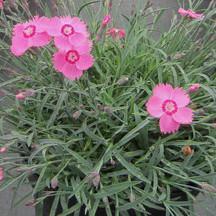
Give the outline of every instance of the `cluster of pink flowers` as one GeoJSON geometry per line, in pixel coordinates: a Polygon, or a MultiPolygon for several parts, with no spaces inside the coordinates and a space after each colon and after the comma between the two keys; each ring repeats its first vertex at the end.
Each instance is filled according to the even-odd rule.
{"type": "Polygon", "coordinates": [[[12,43],[11,47],[11,51],[14,55],[19,56],[23,55],[27,50],[33,47],[41,47],[49,44],[53,37],[54,39],[54,43],[58,51],[54,54],[53,59],[53,63],[56,70],[64,74],[64,76],[71,80],[74,80],[80,78],[85,70],[86,70],[93,66],[94,60],[93,56],[91,54],[92,47],[92,43],[86,24],[77,17],[52,17],[54,18],[40,17],[36,16],[31,20],[27,22],[18,24],[14,26],[13,31],[12,43]]]}
{"type": "MultiPolygon", "coordinates": [[[[105,32],[107,36],[109,36],[116,40],[125,38],[126,34],[126,33],[125,29],[121,28],[117,28],[111,27],[113,28],[110,28],[105,32]]],[[[104,33],[104,31],[110,22],[111,22],[112,18],[110,14],[107,15],[103,17],[105,18],[103,18],[99,32],[98,39],[100,39],[101,35],[99,34],[104,33]]]]}
{"type": "Polygon", "coordinates": [[[193,112],[191,108],[187,107],[190,102],[190,98],[188,93],[196,92],[200,86],[197,82],[196,84],[191,85],[187,91],[179,87],[174,88],[169,84],[160,84],[156,86],[153,90],[153,95],[149,99],[146,105],[148,113],[153,117],[160,119],[160,129],[162,133],[173,133],[179,130],[181,124],[186,125],[191,124],[193,120],[193,112]]]}
{"type": "Polygon", "coordinates": [[[111,28],[105,33],[110,36],[114,39],[120,39],[125,38],[126,34],[125,29],[121,28],[120,29],[116,28],[111,28]]]}
{"type": "Polygon", "coordinates": [[[203,20],[204,18],[204,14],[197,13],[190,9],[186,10],[182,8],[179,8],[178,12],[181,16],[186,17],[188,17],[192,19],[199,20],[203,20]]]}

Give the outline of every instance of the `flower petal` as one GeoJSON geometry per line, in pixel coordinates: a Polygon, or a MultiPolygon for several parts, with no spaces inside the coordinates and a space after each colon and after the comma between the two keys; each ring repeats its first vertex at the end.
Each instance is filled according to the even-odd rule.
{"type": "Polygon", "coordinates": [[[89,34],[87,30],[86,24],[77,17],[73,17],[71,21],[72,21],[73,29],[74,27],[75,32],[76,32],[83,34],[87,39],[89,36],[89,34]]]}
{"type": "Polygon", "coordinates": [[[180,88],[175,88],[172,95],[171,99],[175,101],[178,107],[183,107],[187,106],[190,102],[190,98],[189,96],[184,89],[180,88]]]}
{"type": "Polygon", "coordinates": [[[22,55],[27,51],[29,47],[28,43],[28,39],[27,41],[24,37],[14,36],[12,39],[12,44],[10,49],[13,54],[17,56],[21,56],[22,55]]]}
{"type": "Polygon", "coordinates": [[[59,37],[55,37],[54,40],[55,45],[58,49],[66,51],[71,49],[71,45],[68,38],[64,36],[57,36],[59,37]]]}
{"type": "Polygon", "coordinates": [[[83,43],[79,44],[73,44],[74,49],[78,51],[80,55],[88,53],[90,53],[92,48],[92,41],[88,40],[85,40],[83,43]]]}
{"type": "Polygon", "coordinates": [[[148,113],[152,116],[158,118],[162,116],[163,114],[162,106],[163,100],[158,97],[154,96],[151,96],[148,101],[146,105],[148,113]]]}
{"type": "Polygon", "coordinates": [[[60,36],[61,34],[61,25],[60,18],[58,17],[49,18],[45,17],[41,17],[37,23],[37,31],[40,32],[46,32],[51,36],[60,36]]]}
{"type": "Polygon", "coordinates": [[[165,114],[164,113],[160,119],[160,128],[161,132],[165,134],[172,133],[176,132],[179,128],[180,126],[180,124],[174,121],[172,117],[172,116],[165,114]]]}
{"type": "Polygon", "coordinates": [[[53,57],[53,63],[56,70],[60,72],[64,72],[62,70],[64,65],[67,63],[65,59],[65,55],[64,52],[56,52],[53,57]]]}
{"type": "Polygon", "coordinates": [[[39,33],[34,36],[30,38],[29,39],[29,46],[35,47],[39,47],[43,46],[48,45],[51,40],[51,37],[45,32],[41,33],[39,33]]]}
{"type": "Polygon", "coordinates": [[[72,64],[66,63],[62,69],[63,73],[65,76],[66,77],[71,80],[79,79],[83,74],[83,71],[78,69],[75,65],[76,64],[72,64]]]}
{"type": "Polygon", "coordinates": [[[79,45],[83,43],[84,41],[85,43],[86,37],[82,34],[79,33],[75,33],[69,37],[69,41],[72,45],[76,44],[74,45],[79,45]]]}
{"type": "Polygon", "coordinates": [[[76,62],[76,65],[79,70],[86,70],[93,66],[94,62],[94,61],[93,57],[89,54],[83,54],[85,55],[81,55],[79,61],[76,62]]]}
{"type": "Polygon", "coordinates": [[[193,112],[190,108],[184,107],[183,108],[179,108],[177,112],[174,114],[172,116],[175,121],[182,124],[191,124],[193,120],[193,112]]]}
{"type": "Polygon", "coordinates": [[[163,100],[170,99],[171,96],[173,92],[173,87],[169,84],[158,84],[153,90],[153,95],[158,97],[162,99],[163,100]]]}

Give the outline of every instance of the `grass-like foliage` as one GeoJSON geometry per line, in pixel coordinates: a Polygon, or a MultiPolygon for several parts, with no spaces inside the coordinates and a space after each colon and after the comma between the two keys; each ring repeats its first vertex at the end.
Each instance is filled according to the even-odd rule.
{"type": "Polygon", "coordinates": [[[144,4],[142,0],[133,5],[131,14],[126,15],[118,9],[124,1],[113,1],[112,25],[126,28],[126,39],[115,40],[102,34],[99,41],[97,37],[102,18],[108,11],[103,1],[59,1],[57,8],[53,1],[31,1],[39,4],[28,6],[21,0],[13,7],[6,4],[4,10],[1,10],[0,43],[1,94],[0,123],[0,146],[7,146],[9,155],[1,155],[0,166],[4,168],[5,177],[0,186],[1,191],[15,183],[19,186],[28,182],[30,176],[34,175],[33,190],[32,194],[23,195],[18,202],[34,197],[34,204],[39,207],[44,199],[51,196],[54,200],[50,216],[54,216],[59,202],[64,210],[60,215],[64,216],[79,212],[82,205],[90,216],[94,216],[99,207],[105,207],[108,216],[112,216],[112,209],[115,208],[115,215],[128,215],[127,210],[133,209],[137,215],[146,214],[149,209],[165,209],[169,216],[196,215],[193,211],[193,202],[196,197],[195,191],[215,191],[211,185],[215,180],[216,156],[216,46],[215,0],[211,3],[207,9],[202,11],[201,1],[190,1],[188,6],[179,0],[179,6],[189,7],[204,13],[205,18],[200,21],[180,17],[175,10],[170,29],[158,36],[160,20],[169,8],[155,9],[148,3],[144,4]],[[54,70],[51,59],[54,49],[52,44],[44,48],[31,50],[21,57],[14,57],[10,51],[12,28],[14,24],[28,20],[35,13],[31,13],[31,7],[39,13],[50,17],[54,14],[78,16],[82,17],[88,25],[94,41],[93,52],[95,63],[79,80],[70,81],[54,70]],[[161,134],[157,120],[149,116],[145,105],[157,83],[167,83],[187,89],[191,84],[200,83],[201,88],[197,92],[190,94],[192,102],[190,106],[194,111],[194,119],[191,125],[181,127],[179,131],[170,135],[161,134]],[[18,90],[33,89],[36,93],[22,101],[14,99],[18,90]],[[72,206],[68,205],[70,199],[75,196],[78,202],[72,206]],[[188,145],[191,151],[186,155],[181,149],[188,145]],[[59,183],[56,189],[51,188],[51,182],[59,183]],[[184,200],[180,195],[184,193],[184,200]]]}

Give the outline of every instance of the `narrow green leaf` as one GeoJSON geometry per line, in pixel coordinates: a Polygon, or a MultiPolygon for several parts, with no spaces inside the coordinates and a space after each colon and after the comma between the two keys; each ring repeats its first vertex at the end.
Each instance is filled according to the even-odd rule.
{"type": "Polygon", "coordinates": [[[127,162],[118,152],[117,154],[115,154],[116,159],[123,165],[121,166],[124,166],[128,171],[130,173],[135,177],[144,182],[149,183],[151,182],[142,174],[141,170],[138,169],[140,168],[138,168],[131,163],[127,162]]]}

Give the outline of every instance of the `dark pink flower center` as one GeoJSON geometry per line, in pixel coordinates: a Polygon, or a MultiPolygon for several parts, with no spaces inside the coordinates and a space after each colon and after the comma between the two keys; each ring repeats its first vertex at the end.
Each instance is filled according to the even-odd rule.
{"type": "Polygon", "coordinates": [[[67,52],[66,55],[66,61],[70,63],[71,64],[73,64],[78,61],[80,57],[78,52],[75,50],[71,50],[67,52]]]}
{"type": "Polygon", "coordinates": [[[178,108],[176,102],[172,100],[165,100],[162,105],[162,108],[165,113],[169,115],[171,115],[177,112],[178,108]]]}
{"type": "Polygon", "coordinates": [[[36,32],[36,26],[32,25],[28,25],[30,26],[25,27],[23,31],[24,37],[29,38],[34,36],[36,32]]]}
{"type": "Polygon", "coordinates": [[[73,34],[74,34],[74,29],[71,25],[67,24],[66,24],[62,27],[61,32],[62,34],[68,37],[69,36],[73,34]]]}

